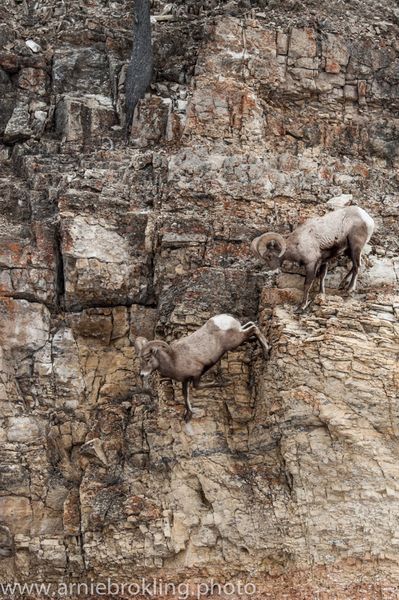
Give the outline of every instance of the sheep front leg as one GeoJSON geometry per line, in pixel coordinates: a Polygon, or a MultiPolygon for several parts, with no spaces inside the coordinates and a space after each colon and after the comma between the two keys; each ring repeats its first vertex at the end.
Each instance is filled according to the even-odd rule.
{"type": "Polygon", "coordinates": [[[304,293],[302,302],[297,309],[296,312],[299,313],[303,312],[309,304],[309,294],[317,272],[317,266],[314,262],[310,264],[306,265],[306,274],[304,288],[304,293]]]}
{"type": "Polygon", "coordinates": [[[189,392],[190,380],[188,380],[183,382],[182,386],[184,399],[185,403],[184,421],[187,423],[191,420],[193,413],[193,412],[189,397],[189,392]]]}
{"type": "Polygon", "coordinates": [[[223,379],[223,381],[216,383],[217,382],[200,383],[200,377],[198,377],[193,379],[193,384],[194,388],[199,390],[212,389],[218,388],[225,387],[233,382],[233,380],[229,379],[223,379]]]}
{"type": "MultiPolygon", "coordinates": [[[[185,404],[184,420],[187,424],[190,421],[193,415],[194,411],[189,398],[189,388],[191,380],[182,383],[183,393],[185,404]]],[[[207,389],[224,387],[232,382],[232,380],[226,381],[222,384],[210,383],[212,382],[200,384],[200,376],[192,379],[192,382],[195,388],[201,390],[207,389]]]]}
{"type": "Polygon", "coordinates": [[[319,275],[320,279],[320,292],[321,294],[325,294],[325,280],[328,268],[328,263],[323,263],[320,269],[319,275]]]}

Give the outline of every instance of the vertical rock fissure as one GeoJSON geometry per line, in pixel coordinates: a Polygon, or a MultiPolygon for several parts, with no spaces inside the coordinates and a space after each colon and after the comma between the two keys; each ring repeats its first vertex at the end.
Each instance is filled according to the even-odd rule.
{"type": "Polygon", "coordinates": [[[65,307],[65,282],[64,261],[62,249],[62,235],[61,224],[57,223],[55,230],[54,239],[55,265],[55,286],[56,306],[59,310],[63,310],[65,307]]]}

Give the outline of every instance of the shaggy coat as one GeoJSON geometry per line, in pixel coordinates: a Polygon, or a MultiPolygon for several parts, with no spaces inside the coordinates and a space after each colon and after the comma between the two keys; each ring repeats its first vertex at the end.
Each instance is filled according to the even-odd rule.
{"type": "MultiPolygon", "coordinates": [[[[149,341],[145,338],[139,336],[134,343],[141,361],[141,377],[148,377],[153,371],[158,370],[162,376],[181,382],[186,406],[185,418],[186,422],[192,417],[192,409],[189,398],[189,384],[193,383],[194,387],[198,389],[202,375],[218,362],[225,353],[236,348],[252,336],[256,336],[260,342],[266,356],[269,349],[266,339],[260,331],[256,324],[249,322],[242,326],[238,320],[228,314],[221,314],[211,318],[198,330],[169,344],[160,340],[149,341]]],[[[209,385],[200,387],[210,387],[209,385]]]]}
{"type": "Polygon", "coordinates": [[[270,255],[273,251],[267,248],[273,242],[279,246],[278,261],[280,266],[285,259],[305,266],[306,275],[303,300],[298,310],[304,310],[309,304],[309,291],[316,276],[320,275],[320,290],[323,294],[325,290],[324,283],[329,261],[345,251],[352,259],[352,267],[341,282],[340,287],[344,287],[350,276],[350,281],[347,287],[349,293],[355,290],[362,252],[365,245],[369,240],[374,230],[374,221],[366,211],[356,205],[345,208],[339,209],[320,217],[311,218],[297,228],[289,235],[284,237],[274,232],[268,232],[254,239],[251,245],[253,252],[268,263],[270,255]]]}

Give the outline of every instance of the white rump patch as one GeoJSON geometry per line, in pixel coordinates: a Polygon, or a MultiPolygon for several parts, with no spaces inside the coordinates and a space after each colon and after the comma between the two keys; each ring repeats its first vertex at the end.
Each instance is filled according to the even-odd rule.
{"type": "Polygon", "coordinates": [[[374,221],[368,213],[363,209],[359,207],[357,207],[360,214],[366,225],[368,233],[368,237],[367,242],[368,242],[374,230],[375,225],[374,221]]]}
{"type": "Polygon", "coordinates": [[[225,314],[221,314],[216,316],[212,318],[212,320],[217,327],[222,330],[237,329],[237,320],[233,317],[229,315],[225,314]]]}

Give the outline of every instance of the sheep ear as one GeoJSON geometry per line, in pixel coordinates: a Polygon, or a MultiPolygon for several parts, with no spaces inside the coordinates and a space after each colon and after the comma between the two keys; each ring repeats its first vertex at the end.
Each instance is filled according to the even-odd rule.
{"type": "Polygon", "coordinates": [[[145,346],[149,343],[147,339],[144,337],[137,337],[135,340],[135,348],[138,354],[140,354],[145,346]]]}

